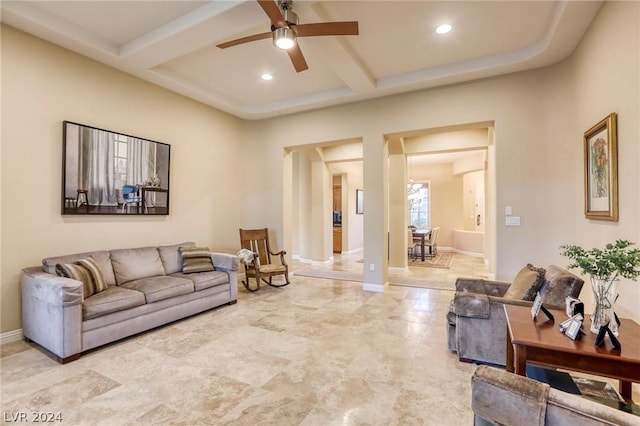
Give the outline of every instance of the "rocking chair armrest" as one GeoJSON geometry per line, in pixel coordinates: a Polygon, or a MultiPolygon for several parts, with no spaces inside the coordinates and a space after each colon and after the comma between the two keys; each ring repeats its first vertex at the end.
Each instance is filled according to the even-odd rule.
{"type": "Polygon", "coordinates": [[[284,250],[282,250],[278,252],[270,252],[270,255],[273,256],[280,256],[281,263],[284,265],[287,265],[285,260],[284,255],[286,255],[286,251],[284,250]]]}

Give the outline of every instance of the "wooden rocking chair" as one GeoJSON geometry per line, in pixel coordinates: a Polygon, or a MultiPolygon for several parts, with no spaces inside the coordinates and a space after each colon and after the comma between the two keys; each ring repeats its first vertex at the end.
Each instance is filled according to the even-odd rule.
{"type": "Polygon", "coordinates": [[[260,280],[273,287],[282,287],[290,284],[288,273],[288,266],[284,257],[287,251],[272,252],[269,242],[268,233],[268,228],[262,229],[240,229],[241,248],[254,252],[254,258],[252,263],[244,262],[245,267],[246,281],[242,281],[243,285],[250,291],[257,291],[260,287],[260,280]],[[272,276],[284,275],[285,284],[272,284],[272,276]],[[254,277],[257,283],[256,288],[251,288],[249,282],[249,277],[254,277]],[[272,256],[279,256],[279,263],[272,263],[272,256]]]}

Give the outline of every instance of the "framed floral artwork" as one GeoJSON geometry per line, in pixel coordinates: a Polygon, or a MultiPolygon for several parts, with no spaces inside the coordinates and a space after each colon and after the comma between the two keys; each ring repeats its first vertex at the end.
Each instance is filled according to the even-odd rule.
{"type": "Polygon", "coordinates": [[[587,219],[618,221],[618,181],[617,158],[617,113],[612,113],[584,133],[585,201],[585,215],[587,219]]]}

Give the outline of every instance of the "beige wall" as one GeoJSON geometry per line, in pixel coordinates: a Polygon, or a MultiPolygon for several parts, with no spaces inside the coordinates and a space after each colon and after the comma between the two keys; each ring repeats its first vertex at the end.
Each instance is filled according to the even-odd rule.
{"type": "MultiPolygon", "coordinates": [[[[260,121],[242,121],[6,27],[2,27],[2,56],[1,249],[2,332],[20,329],[19,269],[39,263],[44,256],[92,249],[167,243],[190,239],[231,252],[237,248],[237,227],[266,226],[273,230],[276,245],[287,247],[283,221],[284,213],[283,180],[291,175],[283,174],[284,147],[335,140],[363,138],[365,158],[363,186],[367,195],[364,220],[365,262],[385,262],[384,163],[384,135],[470,123],[493,122],[495,145],[488,150],[491,162],[495,156],[496,170],[490,170],[489,185],[496,181],[496,195],[487,201],[487,209],[497,211],[497,221],[486,226],[496,230],[497,279],[510,279],[527,261],[539,265],[569,263],[557,253],[560,244],[575,243],[594,247],[620,237],[640,242],[639,146],[640,136],[639,38],[640,10],[639,2],[606,2],[573,57],[552,67],[441,88],[383,98],[260,121]],[[61,121],[71,120],[172,144],[171,216],[150,218],[60,217],[61,121]],[[585,220],[583,213],[582,133],[613,110],[619,114],[620,221],[616,224],[585,220]],[[504,227],[504,207],[508,204],[522,220],[522,227],[504,227]]],[[[622,282],[618,311],[640,322],[640,284],[622,282]]],[[[385,282],[379,268],[374,274],[367,273],[364,279],[385,282]]]]}
{"type": "MultiPolygon", "coordinates": [[[[408,131],[483,122],[494,122],[494,145],[489,155],[495,162],[496,196],[486,201],[493,203],[487,210],[496,209],[496,223],[487,224],[488,229],[496,229],[496,279],[509,280],[525,263],[566,265],[568,260],[559,256],[559,245],[572,242],[596,244],[622,236],[639,242],[638,144],[640,133],[638,129],[638,50],[638,2],[606,2],[574,58],[551,67],[473,82],[339,106],[251,123],[245,127],[245,155],[258,162],[254,149],[269,145],[274,152],[287,145],[362,137],[366,152],[384,152],[374,147],[381,140],[375,135],[396,134],[408,131]],[[583,217],[582,133],[612,110],[619,113],[620,126],[621,172],[628,180],[621,183],[621,220],[618,224],[588,222],[583,217]],[[505,227],[504,206],[512,206],[514,215],[521,217],[521,227],[505,227]]],[[[365,264],[385,256],[383,244],[367,244],[366,235],[378,233],[382,222],[378,215],[369,221],[365,213],[365,264]]],[[[623,283],[619,311],[640,321],[637,299],[638,284],[623,283]]],[[[365,163],[365,193],[383,193],[384,167],[368,167],[365,163]],[[378,173],[378,176],[366,177],[366,173],[378,173]]],[[[275,209],[262,214],[272,223],[279,223],[279,212],[275,209]]],[[[281,175],[281,164],[268,163],[269,174],[281,175]]],[[[264,184],[259,189],[272,192],[276,200],[282,197],[276,189],[264,184]]],[[[366,204],[366,209],[385,210],[382,204],[366,204]]],[[[588,287],[582,294],[588,298],[588,287]]]]}
{"type": "Polygon", "coordinates": [[[2,26],[2,168],[1,195],[2,199],[1,332],[20,329],[19,273],[22,268],[39,264],[43,257],[87,250],[174,243],[189,239],[214,248],[233,252],[237,251],[240,207],[236,200],[240,186],[236,181],[242,174],[235,161],[229,162],[229,158],[239,159],[240,120],[203,105],[7,27],[2,26]],[[171,214],[165,217],[61,216],[62,120],[69,120],[171,144],[171,214]]]}
{"type": "MultiPolygon", "coordinates": [[[[567,166],[572,168],[576,176],[574,198],[575,210],[568,214],[574,231],[569,242],[587,247],[600,247],[619,238],[626,239],[640,243],[640,84],[640,2],[606,2],[571,60],[572,77],[571,82],[575,99],[575,134],[572,139],[572,153],[567,159],[567,166]],[[618,113],[619,222],[614,223],[584,219],[584,200],[582,179],[583,173],[583,154],[582,133],[612,112],[618,113]]],[[[621,316],[632,317],[640,323],[640,283],[623,280],[619,287],[620,297],[615,309],[621,316]]],[[[586,298],[591,299],[589,292],[583,292],[586,298]]]]}

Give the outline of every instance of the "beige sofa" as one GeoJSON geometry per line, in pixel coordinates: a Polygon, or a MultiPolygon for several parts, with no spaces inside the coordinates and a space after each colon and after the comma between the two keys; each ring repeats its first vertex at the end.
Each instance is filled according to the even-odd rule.
{"type": "Polygon", "coordinates": [[[585,398],[555,389],[546,384],[496,368],[485,366],[478,366],[472,378],[472,407],[474,414],[474,426],[497,425],[546,425],[553,426],[578,425],[582,426],[613,425],[623,426],[640,425],[640,417],[585,398]]]}
{"type": "Polygon", "coordinates": [[[215,270],[184,274],[180,247],[196,247],[192,241],[173,245],[81,253],[43,259],[41,266],[22,269],[21,280],[23,332],[25,338],[40,345],[58,357],[61,362],[68,362],[78,358],[82,352],[224,304],[231,304],[237,302],[237,272],[240,258],[222,253],[210,253],[215,270]],[[56,275],[56,264],[70,264],[89,257],[95,260],[107,289],[87,297],[83,296],[83,282],[56,275]]]}

